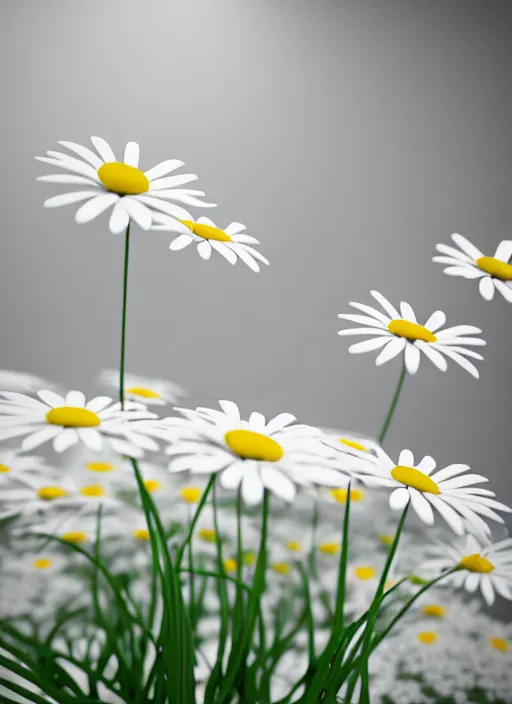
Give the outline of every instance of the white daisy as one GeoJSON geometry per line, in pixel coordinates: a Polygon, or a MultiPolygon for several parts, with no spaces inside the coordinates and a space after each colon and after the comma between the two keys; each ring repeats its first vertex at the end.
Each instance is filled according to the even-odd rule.
{"type": "Polygon", "coordinates": [[[55,474],[52,474],[44,477],[32,476],[24,478],[23,484],[16,482],[2,488],[0,495],[0,520],[8,517],[15,516],[30,519],[35,515],[40,515],[61,505],[62,500],[74,494],[75,488],[68,478],[63,479],[55,474]]]}
{"type": "Polygon", "coordinates": [[[144,230],[150,230],[156,211],[165,213],[178,232],[189,232],[180,221],[191,217],[186,209],[170,201],[198,207],[210,207],[215,205],[200,200],[197,196],[204,196],[204,192],[178,187],[196,180],[198,176],[191,174],[167,175],[184,165],[182,161],[174,159],[164,161],[144,172],[139,169],[139,144],[129,141],[125,148],[123,161],[119,162],[109,144],[102,138],[90,137],[97,154],[87,147],[68,141],[58,142],[75,155],[49,150],[46,157],[34,157],[38,160],[69,172],[39,177],[39,181],[77,186],[82,186],[82,190],[69,192],[47,199],[44,203],[44,207],[56,207],[85,201],[77,211],[75,217],[77,223],[89,222],[108,209],[113,208],[109,225],[111,232],[118,233],[125,231],[131,221],[135,222],[144,230]]]}
{"type": "MultiPolygon", "coordinates": [[[[166,380],[153,379],[132,374],[124,374],[124,390],[125,398],[131,400],[141,402],[147,405],[158,405],[173,404],[186,394],[185,390],[178,385],[166,380]]],[[[106,369],[99,374],[99,380],[115,390],[118,394],[119,390],[119,371],[116,370],[106,369]]]]}
{"type": "Polygon", "coordinates": [[[494,603],[496,593],[508,600],[512,600],[512,537],[494,544],[487,540],[478,540],[474,535],[468,535],[463,541],[450,545],[439,543],[429,549],[429,558],[423,565],[426,570],[431,571],[436,575],[458,566],[459,570],[446,578],[441,584],[463,588],[472,594],[479,588],[488,606],[494,603]]]}
{"type": "Polygon", "coordinates": [[[86,403],[85,395],[79,391],[70,391],[65,398],[49,390],[44,390],[37,393],[39,400],[14,392],[0,392],[3,399],[0,403],[0,441],[26,435],[21,446],[23,450],[31,450],[49,440],[53,440],[53,447],[56,452],[62,452],[80,441],[93,451],[100,451],[103,445],[103,440],[107,440],[116,452],[125,452],[131,456],[140,456],[142,445],[138,445],[133,438],[131,447],[124,439],[123,432],[128,424],[139,419],[155,418],[154,414],[148,413],[143,405],[132,402],[127,402],[123,411],[119,402],[113,403],[109,397],[99,396],[86,403]]]}
{"type": "Polygon", "coordinates": [[[482,297],[488,301],[493,300],[495,288],[507,302],[512,302],[512,266],[509,262],[512,256],[512,240],[503,240],[496,249],[494,256],[486,256],[476,247],[460,234],[452,234],[451,239],[460,249],[437,243],[436,248],[442,255],[433,257],[432,261],[447,265],[443,272],[451,276],[460,276],[467,279],[480,279],[479,290],[482,297]]]}
{"type": "Polygon", "coordinates": [[[433,507],[439,512],[455,533],[463,536],[466,520],[480,534],[490,534],[490,529],[481,516],[500,523],[505,523],[496,511],[511,512],[510,508],[494,500],[494,492],[473,486],[488,481],[485,477],[475,474],[464,474],[470,467],[464,464],[452,464],[432,474],[436,466],[435,460],[427,455],[416,465],[411,451],[406,449],[401,451],[397,464],[383,450],[378,449],[378,461],[366,465],[367,476],[359,476],[370,485],[384,486],[394,489],[390,496],[389,503],[392,510],[401,511],[410,502],[420,519],[428,525],[433,525],[434,521],[433,507]]]}
{"type": "Polygon", "coordinates": [[[19,451],[11,450],[0,450],[0,483],[13,477],[22,481],[23,475],[30,474],[40,474],[48,472],[50,468],[46,464],[43,458],[35,456],[30,456],[23,454],[19,451]]]}
{"type": "Polygon", "coordinates": [[[468,325],[460,325],[440,330],[446,323],[446,315],[441,311],[435,311],[422,326],[418,323],[414,311],[408,303],[400,302],[400,313],[383,295],[376,291],[371,291],[371,295],[379,302],[383,309],[384,313],[370,306],[352,302],[348,304],[367,315],[339,314],[338,317],[364,326],[339,331],[338,335],[369,335],[372,339],[349,346],[349,353],[356,354],[381,349],[376,361],[378,367],[403,352],[407,371],[412,375],[418,370],[421,351],[440,371],[445,371],[447,367],[446,357],[453,360],[475,377],[479,378],[479,371],[466,357],[482,360],[483,356],[466,347],[471,346],[483,346],[487,343],[481,337],[468,337],[468,335],[480,335],[481,329],[468,325]]]}
{"type": "Polygon", "coordinates": [[[186,417],[166,419],[176,435],[166,453],[173,457],[168,468],[173,472],[189,470],[194,473],[220,473],[220,484],[225,489],[233,490],[240,486],[244,501],[252,506],[261,502],[265,488],[290,503],[296,495],[296,485],[305,486],[320,484],[337,487],[341,484],[340,472],[328,467],[333,462],[326,459],[325,447],[318,440],[319,431],[309,426],[291,425],[296,418],[288,413],[281,413],[268,422],[261,413],[253,412],[248,421],[242,420],[237,405],[230,401],[219,401],[222,411],[200,408],[195,411],[184,409],[176,409],[186,417]]]}
{"type": "Polygon", "coordinates": [[[249,245],[260,243],[257,239],[244,233],[246,227],[240,223],[233,222],[223,229],[219,228],[212,220],[204,216],[195,221],[190,218],[181,221],[179,230],[175,226],[175,222],[166,218],[159,217],[160,224],[153,226],[154,230],[177,231],[181,233],[170,245],[170,250],[177,251],[185,248],[193,242],[197,244],[197,250],[200,256],[207,261],[211,257],[212,247],[229,262],[234,265],[239,257],[252,271],[259,272],[259,266],[258,261],[268,265],[269,261],[258,251],[249,245]],[[183,225],[189,229],[183,234],[183,225]]]}

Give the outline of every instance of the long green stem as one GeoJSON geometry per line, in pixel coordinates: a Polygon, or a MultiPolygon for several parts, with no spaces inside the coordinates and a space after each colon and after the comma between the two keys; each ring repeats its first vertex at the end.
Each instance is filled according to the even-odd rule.
{"type": "Polygon", "coordinates": [[[393,417],[403,386],[406,374],[406,367],[404,361],[398,383],[390,406],[386,416],[378,438],[379,444],[382,444],[385,438],[393,417]]]}
{"type": "Polygon", "coordinates": [[[121,336],[120,369],[119,389],[121,406],[124,408],[125,399],[124,386],[125,355],[126,339],[127,300],[128,284],[129,256],[130,234],[130,222],[126,228],[125,241],[124,262],[123,281],[123,290],[122,313],[121,336]]]}

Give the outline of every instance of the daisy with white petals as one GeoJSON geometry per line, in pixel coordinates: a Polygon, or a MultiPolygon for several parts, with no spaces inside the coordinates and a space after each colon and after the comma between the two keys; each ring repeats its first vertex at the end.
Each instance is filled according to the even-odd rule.
{"type": "MultiPolygon", "coordinates": [[[[197,243],[197,251],[203,259],[208,260],[212,252],[212,248],[220,254],[230,263],[234,265],[239,257],[252,271],[259,272],[259,266],[258,261],[268,265],[269,261],[258,251],[249,245],[260,244],[257,239],[244,233],[246,227],[240,223],[233,222],[222,230],[210,219],[206,217],[202,217],[195,221],[190,219],[180,222],[189,229],[185,234],[180,234],[170,245],[170,250],[177,251],[183,249],[193,243],[197,243]]],[[[177,229],[173,221],[159,216],[160,225],[155,225],[152,229],[158,230],[183,232],[183,228],[177,229]]]]}
{"type": "Polygon", "coordinates": [[[495,593],[508,600],[512,600],[512,537],[493,544],[489,541],[478,540],[474,535],[468,535],[464,540],[452,545],[440,543],[429,549],[430,559],[423,564],[423,568],[437,575],[458,566],[457,571],[441,582],[442,585],[451,585],[459,588],[463,588],[472,593],[479,589],[488,605],[493,605],[495,598],[495,593]]]}
{"type": "Polygon", "coordinates": [[[30,450],[50,440],[56,452],[61,452],[80,442],[93,451],[102,450],[104,440],[108,440],[114,451],[138,457],[142,453],[135,443],[127,443],[124,431],[129,423],[142,419],[155,418],[154,414],[148,413],[143,405],[132,402],[127,402],[123,411],[119,402],[113,403],[109,397],[99,396],[86,403],[85,395],[79,391],[70,391],[65,398],[51,391],[45,390],[37,392],[38,399],[12,392],[0,392],[0,441],[25,435],[21,445],[22,450],[30,450]]]}
{"type": "Polygon", "coordinates": [[[489,535],[490,529],[481,516],[500,523],[504,523],[503,518],[495,511],[512,512],[510,508],[494,500],[494,492],[473,486],[488,481],[484,476],[464,473],[471,468],[464,464],[453,464],[435,472],[436,462],[432,457],[426,456],[416,465],[411,450],[402,450],[396,463],[380,448],[377,460],[373,465],[366,464],[367,477],[358,476],[369,485],[388,487],[393,489],[389,502],[391,510],[402,511],[409,503],[422,521],[433,526],[434,520],[433,508],[438,511],[455,533],[462,536],[465,531],[465,522],[481,535],[489,535]]]}
{"type": "Polygon", "coordinates": [[[363,327],[345,329],[338,332],[340,336],[361,335],[369,335],[371,339],[351,345],[348,352],[355,354],[381,349],[375,363],[380,366],[403,352],[407,371],[414,375],[418,369],[422,352],[440,371],[446,371],[447,367],[446,357],[456,362],[477,379],[480,373],[467,358],[482,360],[483,356],[466,347],[483,346],[487,343],[481,338],[473,336],[482,333],[479,328],[468,325],[460,325],[442,329],[446,322],[446,315],[441,311],[435,311],[427,320],[424,325],[418,324],[414,311],[408,303],[400,302],[400,313],[383,295],[376,291],[371,291],[371,295],[382,306],[383,312],[371,306],[352,302],[349,305],[365,314],[338,314],[339,318],[361,325],[363,327]]]}
{"type": "Polygon", "coordinates": [[[101,137],[90,137],[96,152],[85,146],[67,141],[58,142],[73,154],[49,150],[46,157],[34,157],[38,160],[69,172],[39,177],[39,181],[82,187],[77,191],[72,191],[47,199],[44,203],[45,207],[56,207],[70,204],[83,203],[76,212],[75,219],[79,224],[89,222],[112,207],[109,226],[112,233],[124,232],[130,222],[134,221],[144,230],[150,230],[155,213],[164,212],[173,223],[178,232],[189,232],[180,221],[191,217],[187,210],[177,203],[198,207],[210,207],[215,205],[198,199],[205,192],[179,187],[198,179],[194,174],[169,175],[184,164],[178,159],[166,160],[144,172],[139,168],[139,145],[134,142],[127,142],[122,161],[118,161],[110,145],[101,137]]]}
{"type": "Polygon", "coordinates": [[[189,471],[193,473],[219,473],[220,484],[224,489],[233,490],[241,487],[242,498],[248,505],[255,505],[261,502],[265,488],[287,502],[292,502],[296,493],[296,485],[309,486],[316,484],[338,487],[342,481],[342,475],[332,468],[332,460],[327,460],[325,446],[318,441],[319,431],[309,426],[293,424],[296,418],[288,413],[281,413],[267,422],[261,413],[253,412],[247,421],[242,420],[237,405],[230,401],[219,401],[222,410],[200,408],[196,410],[176,409],[185,417],[166,419],[176,436],[166,453],[172,458],[169,466],[170,472],[189,471]]]}
{"type": "Polygon", "coordinates": [[[512,240],[503,240],[498,246],[493,256],[487,256],[460,234],[452,234],[451,238],[459,249],[442,244],[437,244],[436,248],[441,256],[434,256],[432,261],[446,265],[444,273],[451,276],[458,276],[468,279],[479,279],[479,290],[482,297],[488,301],[493,300],[495,289],[500,293],[507,302],[512,302],[512,266],[509,262],[512,256],[512,240]]]}

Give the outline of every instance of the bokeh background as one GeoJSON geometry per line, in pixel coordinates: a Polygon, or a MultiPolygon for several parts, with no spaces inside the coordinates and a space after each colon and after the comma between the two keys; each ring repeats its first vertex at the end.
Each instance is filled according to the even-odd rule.
{"type": "Polygon", "coordinates": [[[32,159],[64,139],[86,144],[91,133],[105,137],[120,155],[127,140],[140,142],[143,170],[166,158],[181,158],[218,209],[207,212],[222,225],[238,219],[260,240],[271,265],[256,276],[241,263],[233,268],[218,255],[204,263],[194,250],[169,252],[169,234],[133,232],[130,277],[127,370],[174,380],[190,390],[189,405],[212,405],[220,398],[236,399],[245,413],[292,411],[304,422],[377,434],[401,371],[398,360],[376,369],[375,354],[349,356],[348,340],[337,336],[339,312],[349,312],[348,301],[370,302],[373,287],[396,303],[406,299],[424,320],[436,307],[445,310],[450,325],[469,323],[481,327],[488,342],[478,382],[452,362],[444,375],[423,358],[417,377],[409,378],[386,444],[391,453],[407,447],[445,463],[466,462],[489,477],[502,500],[511,502],[510,421],[512,308],[500,297],[488,304],[480,298],[475,282],[449,278],[431,260],[437,242],[448,242],[451,232],[462,232],[492,256],[499,240],[512,237],[510,166],[512,161],[511,38],[512,5],[507,1],[355,0],[185,0],[90,0],[84,3],[55,0],[3,1],[0,6],[2,95],[1,124],[1,367],[31,372],[60,381],[67,387],[93,391],[92,378],[101,368],[118,366],[123,238],[109,234],[106,216],[82,227],[73,222],[74,206],[44,211],[42,201],[63,187],[35,183],[36,175],[53,172],[32,159]]]}

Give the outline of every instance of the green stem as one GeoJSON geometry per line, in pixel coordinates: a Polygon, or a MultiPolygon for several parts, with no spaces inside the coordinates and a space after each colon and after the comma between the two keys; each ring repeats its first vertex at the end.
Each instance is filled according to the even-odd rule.
{"type": "Polygon", "coordinates": [[[127,297],[128,287],[129,251],[130,239],[130,222],[126,228],[125,241],[124,262],[123,283],[122,321],[121,334],[120,372],[119,388],[121,405],[124,409],[125,398],[124,387],[125,352],[126,340],[127,297]]]}
{"type": "Polygon", "coordinates": [[[215,481],[216,475],[212,474],[201,497],[194,515],[190,523],[187,535],[183,543],[177,553],[176,560],[176,570],[179,571],[180,569],[184,554],[188,544],[192,539],[194,530],[203,508],[213,487],[215,481]]]}
{"type": "Polygon", "coordinates": [[[394,414],[402,389],[404,382],[406,374],[406,370],[405,361],[404,361],[396,390],[395,391],[392,401],[386,416],[378,438],[379,444],[382,444],[385,438],[394,414]]]}

